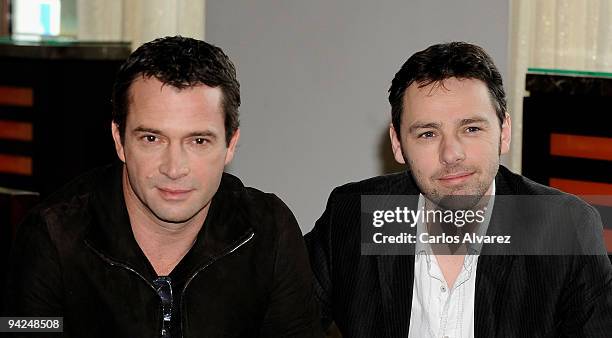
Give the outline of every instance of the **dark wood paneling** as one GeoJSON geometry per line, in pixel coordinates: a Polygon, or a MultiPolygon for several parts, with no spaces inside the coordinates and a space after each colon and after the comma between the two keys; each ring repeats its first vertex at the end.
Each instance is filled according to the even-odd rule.
{"type": "Polygon", "coordinates": [[[580,195],[599,210],[606,230],[605,237],[609,252],[612,252],[612,214],[609,209],[609,197],[612,193],[612,128],[608,122],[612,117],[612,79],[604,77],[589,77],[537,74],[527,74],[526,86],[529,96],[524,98],[523,113],[523,146],[522,171],[524,175],[540,183],[553,186],[573,194],[580,195]]]}

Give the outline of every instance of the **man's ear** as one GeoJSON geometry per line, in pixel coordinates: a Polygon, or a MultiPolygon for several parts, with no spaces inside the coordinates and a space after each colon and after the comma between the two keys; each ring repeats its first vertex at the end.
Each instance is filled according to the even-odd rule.
{"type": "Polygon", "coordinates": [[[393,154],[396,161],[401,164],[405,164],[405,162],[402,151],[401,147],[401,143],[399,139],[399,135],[395,130],[393,124],[389,124],[389,132],[393,154]]]}
{"type": "Polygon", "coordinates": [[[116,151],[118,156],[121,161],[125,163],[125,157],[123,144],[121,140],[121,137],[118,125],[114,122],[111,122],[111,129],[112,135],[114,142],[116,151]]]}
{"type": "Polygon", "coordinates": [[[232,161],[240,136],[240,130],[238,127],[234,133],[231,138],[227,151],[225,159],[225,165],[227,165],[232,161]]]}
{"type": "Polygon", "coordinates": [[[504,122],[503,122],[501,127],[500,150],[500,154],[507,154],[510,148],[511,138],[511,119],[510,115],[506,113],[505,116],[504,122]]]}

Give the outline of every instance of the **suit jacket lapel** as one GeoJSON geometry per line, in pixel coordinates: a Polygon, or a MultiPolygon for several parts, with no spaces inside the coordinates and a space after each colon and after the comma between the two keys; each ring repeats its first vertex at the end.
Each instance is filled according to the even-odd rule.
{"type": "MultiPolygon", "coordinates": [[[[404,338],[408,336],[411,310],[414,274],[414,255],[380,255],[375,257],[379,277],[378,281],[381,293],[381,298],[384,322],[383,325],[385,332],[376,335],[387,337],[398,337],[404,338]]],[[[385,193],[391,195],[409,195],[414,196],[420,194],[409,172],[405,172],[401,180],[389,188],[385,193]]],[[[416,209],[418,199],[413,200],[411,208],[416,209]]],[[[408,232],[416,233],[416,228],[411,228],[408,232]]]]}
{"type": "Polygon", "coordinates": [[[503,313],[506,287],[509,281],[509,273],[516,257],[512,256],[480,256],[478,261],[476,279],[476,288],[474,318],[475,332],[475,337],[492,337],[496,336],[497,327],[500,320],[507,316],[507,313],[503,313]]]}
{"type": "MultiPolygon", "coordinates": [[[[476,288],[474,317],[476,337],[496,337],[499,322],[503,320],[507,313],[503,313],[506,291],[510,278],[510,272],[515,261],[516,257],[507,255],[494,254],[485,244],[478,260],[476,279],[476,288]]],[[[502,235],[511,234],[513,225],[512,206],[506,205],[501,205],[496,201],[487,233],[489,235],[502,235]]],[[[511,195],[517,193],[503,175],[507,171],[502,166],[496,177],[496,195],[511,195]]]]}
{"type": "Polygon", "coordinates": [[[381,288],[382,302],[384,316],[385,337],[407,337],[411,312],[414,272],[414,255],[399,255],[395,256],[389,255],[387,256],[376,256],[377,260],[379,277],[379,284],[381,288]]]}

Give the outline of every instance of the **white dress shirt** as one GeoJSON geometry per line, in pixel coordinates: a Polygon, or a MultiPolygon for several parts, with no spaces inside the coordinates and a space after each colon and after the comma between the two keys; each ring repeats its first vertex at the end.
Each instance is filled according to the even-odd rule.
{"type": "MultiPolygon", "coordinates": [[[[480,247],[476,246],[468,248],[469,254],[465,255],[462,268],[452,288],[449,288],[429,244],[422,244],[417,239],[415,255],[414,278],[409,333],[409,338],[467,338],[474,337],[474,315],[476,272],[480,247]]],[[[483,224],[478,229],[477,234],[486,234],[493,205],[494,198],[490,198],[483,224]]],[[[426,231],[426,225],[419,221],[417,225],[417,238],[426,231]]],[[[425,198],[419,195],[418,210],[425,206],[425,198]]],[[[491,196],[495,196],[495,181],[493,183],[491,196]]]]}

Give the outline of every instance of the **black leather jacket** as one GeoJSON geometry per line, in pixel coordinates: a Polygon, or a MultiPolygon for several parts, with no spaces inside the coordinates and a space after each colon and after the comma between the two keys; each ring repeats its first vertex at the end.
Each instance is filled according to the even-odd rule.
{"type": "MultiPolygon", "coordinates": [[[[113,165],[98,169],[77,179],[31,212],[19,229],[9,268],[9,276],[3,298],[4,316],[64,316],[64,337],[160,337],[162,322],[162,303],[153,282],[157,275],[138,245],[132,233],[122,191],[121,178],[122,165],[113,165]]],[[[170,274],[173,298],[172,305],[171,337],[321,337],[317,305],[314,299],[311,271],[300,230],[290,210],[276,196],[245,187],[238,178],[224,173],[219,190],[214,197],[207,217],[193,247],[170,274]]]]}

